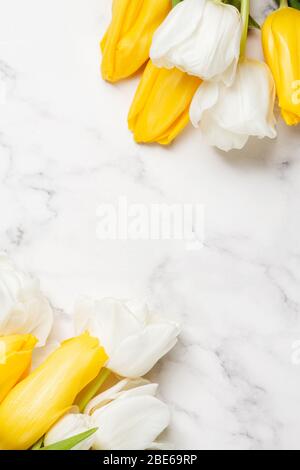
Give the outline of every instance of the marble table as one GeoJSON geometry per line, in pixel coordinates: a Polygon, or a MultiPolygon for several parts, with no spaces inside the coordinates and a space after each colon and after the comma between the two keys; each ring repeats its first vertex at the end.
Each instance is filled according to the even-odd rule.
{"type": "MultiPolygon", "coordinates": [[[[288,128],[279,120],[277,140],[251,141],[243,151],[224,154],[208,147],[198,132],[189,127],[171,148],[137,146],[127,128],[126,115],[139,78],[112,86],[102,81],[99,72],[100,55],[98,43],[109,21],[111,0],[26,0],[0,0],[0,208],[0,246],[21,266],[40,278],[43,289],[57,310],[70,315],[76,299],[82,295],[100,297],[145,298],[154,309],[182,323],[183,329],[178,347],[151,372],[151,379],[160,381],[160,395],[172,407],[172,422],[166,438],[180,449],[300,449],[300,250],[299,233],[300,167],[299,128],[288,128]],[[116,204],[122,196],[131,204],[201,204],[204,208],[204,239],[202,249],[189,250],[181,240],[102,240],[97,234],[100,204],[116,204]]],[[[253,1],[255,17],[260,21],[273,2],[253,1]]],[[[249,42],[249,55],[260,54],[259,35],[255,34],[249,42]]]]}

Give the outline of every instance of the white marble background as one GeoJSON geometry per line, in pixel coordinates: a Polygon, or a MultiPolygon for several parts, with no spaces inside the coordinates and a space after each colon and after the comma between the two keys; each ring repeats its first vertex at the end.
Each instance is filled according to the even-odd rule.
{"type": "MultiPolygon", "coordinates": [[[[112,86],[102,82],[99,72],[99,41],[109,20],[111,0],[0,0],[0,208],[0,245],[23,267],[39,277],[44,290],[57,308],[70,312],[77,297],[82,294],[98,296],[145,297],[158,311],[183,322],[183,332],[178,346],[151,375],[161,383],[161,395],[173,408],[173,420],[167,437],[179,449],[300,449],[300,366],[292,361],[293,343],[300,339],[300,267],[299,218],[300,172],[299,128],[289,129],[280,122],[278,141],[251,141],[244,151],[224,154],[207,147],[197,131],[189,129],[168,149],[136,146],[126,127],[126,116],[136,85],[136,80],[112,86]],[[102,202],[116,202],[121,194],[134,203],[201,203],[206,207],[205,248],[196,252],[186,251],[184,244],[177,242],[102,242],[96,238],[97,208],[102,202]]],[[[267,12],[269,2],[256,0],[256,18],[262,19],[262,7],[267,12]]],[[[259,52],[257,37],[250,47],[250,53],[259,52]]]]}

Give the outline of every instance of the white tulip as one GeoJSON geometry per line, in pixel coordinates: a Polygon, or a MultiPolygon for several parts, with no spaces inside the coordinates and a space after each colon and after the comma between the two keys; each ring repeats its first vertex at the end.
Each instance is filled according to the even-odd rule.
{"type": "Polygon", "coordinates": [[[170,413],[168,407],[155,397],[158,385],[139,379],[134,381],[126,379],[117,384],[117,385],[95,397],[87,407],[85,412],[91,415],[98,430],[95,434],[93,448],[97,450],[142,450],[149,449],[168,448],[167,444],[157,443],[156,439],[166,428],[169,424],[170,420],[170,413]]]}
{"type": "Polygon", "coordinates": [[[140,305],[111,299],[105,299],[100,301],[83,300],[79,303],[75,311],[75,330],[77,335],[88,330],[92,336],[98,337],[101,343],[109,357],[107,368],[121,376],[133,378],[143,376],[167,353],[176,345],[179,328],[177,324],[163,319],[151,313],[145,304],[140,305]]]}
{"type": "Polygon", "coordinates": [[[155,396],[158,386],[157,384],[152,384],[147,380],[142,378],[130,379],[127,378],[120,381],[116,384],[98,395],[91,400],[85,408],[84,413],[90,415],[94,413],[96,409],[100,408],[112,401],[125,395],[129,390],[134,390],[134,394],[136,394],[138,389],[139,393],[141,393],[145,391],[149,394],[155,396]]]}
{"type": "Polygon", "coordinates": [[[171,10],[168,16],[154,34],[152,45],[149,56],[157,67],[171,68],[176,67],[189,74],[197,76],[205,80],[221,81],[228,86],[233,82],[240,53],[240,46],[242,30],[242,22],[240,13],[235,7],[212,0],[184,0],[171,10]]]}
{"type": "Polygon", "coordinates": [[[38,281],[27,275],[16,268],[6,255],[0,255],[0,335],[23,334],[32,334],[37,338],[39,347],[45,345],[47,339],[52,327],[53,321],[53,313],[48,301],[42,293],[40,289],[38,281]]]}
{"type": "Polygon", "coordinates": [[[33,351],[32,358],[32,365],[31,369],[34,370],[42,364],[54,351],[60,347],[61,343],[75,336],[74,328],[74,324],[72,316],[61,311],[54,312],[53,324],[51,332],[47,339],[47,343],[42,347],[37,348],[33,351]]]}
{"type": "Polygon", "coordinates": [[[194,127],[199,127],[210,144],[224,151],[243,148],[247,142],[250,136],[275,138],[277,134],[275,127],[276,122],[274,115],[275,89],[274,81],[267,65],[257,61],[243,58],[239,63],[235,80],[231,87],[226,87],[220,83],[203,83],[199,88],[192,102],[190,110],[190,117],[194,127]]]}
{"type": "MultiPolygon", "coordinates": [[[[96,427],[93,419],[91,416],[77,413],[71,413],[62,417],[48,432],[45,436],[44,441],[44,445],[47,446],[55,444],[59,442],[70,438],[77,435],[88,431],[96,427]]],[[[95,438],[95,433],[89,437],[75,446],[72,450],[89,450],[93,446],[95,438]]]]}

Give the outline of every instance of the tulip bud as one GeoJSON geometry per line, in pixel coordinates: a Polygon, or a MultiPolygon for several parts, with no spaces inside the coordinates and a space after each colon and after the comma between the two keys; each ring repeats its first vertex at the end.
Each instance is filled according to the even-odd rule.
{"type": "Polygon", "coordinates": [[[297,125],[300,121],[300,43],[299,39],[300,23],[300,11],[293,8],[281,8],[270,15],[266,20],[262,29],[262,36],[264,52],[266,61],[271,69],[275,80],[279,102],[283,118],[288,125],[297,125]]]}
{"type": "Polygon", "coordinates": [[[189,123],[189,108],[193,97],[197,89],[201,83],[200,79],[188,75],[175,68],[171,70],[160,69],[155,66],[149,61],[142,78],[136,93],[129,113],[128,120],[129,129],[133,132],[136,142],[141,143],[150,143],[157,142],[163,145],[169,145],[189,123]]]}
{"type": "Polygon", "coordinates": [[[181,70],[205,80],[221,81],[228,86],[233,82],[240,53],[240,47],[242,28],[241,16],[236,7],[211,0],[184,0],[173,9],[154,34],[150,53],[150,57],[154,64],[159,67],[171,68],[176,67],[181,70]]]}
{"type": "Polygon", "coordinates": [[[166,448],[165,445],[156,442],[157,438],[169,424],[170,420],[170,413],[168,407],[162,402],[155,397],[158,386],[141,379],[132,381],[132,380],[125,379],[96,397],[92,401],[85,410],[93,419],[94,424],[98,426],[98,430],[95,434],[93,448],[97,450],[142,450],[149,449],[166,448]]]}
{"type": "Polygon", "coordinates": [[[31,335],[13,335],[15,336],[0,337],[0,404],[12,388],[23,378],[24,378],[29,371],[31,363],[33,349],[37,342],[36,338],[31,335]]]}
{"type": "Polygon", "coordinates": [[[121,376],[134,378],[145,375],[156,363],[160,359],[175,346],[179,332],[179,327],[176,323],[165,320],[150,312],[146,305],[119,301],[112,299],[103,299],[102,301],[84,300],[77,305],[75,316],[75,327],[77,334],[86,330],[99,339],[109,357],[106,367],[121,376]]]}
{"type": "Polygon", "coordinates": [[[26,274],[16,268],[6,255],[0,255],[0,335],[31,334],[37,338],[38,342],[38,347],[44,346],[51,330],[53,323],[53,313],[49,303],[41,291],[38,281],[26,274]]]}
{"type": "Polygon", "coordinates": [[[234,83],[229,88],[221,83],[206,82],[200,87],[193,100],[190,111],[191,121],[195,127],[199,127],[210,145],[215,146],[224,151],[243,148],[247,142],[250,136],[276,138],[276,133],[274,112],[275,90],[274,82],[268,66],[264,63],[248,59],[243,59],[239,63],[234,83]]]}
{"type": "Polygon", "coordinates": [[[68,412],[79,392],[95,378],[107,360],[107,356],[104,351],[99,345],[99,341],[85,333],[80,336],[66,341],[39,367],[11,391],[0,405],[0,450],[25,450],[29,448],[43,436],[60,417],[68,412]]]}
{"type": "Polygon", "coordinates": [[[111,23],[101,43],[102,55],[103,55],[102,66],[102,75],[105,80],[113,82],[126,78],[134,74],[149,58],[149,52],[153,34],[159,25],[163,20],[171,8],[171,0],[161,0],[157,1],[149,0],[113,0],[112,19],[111,23]]]}

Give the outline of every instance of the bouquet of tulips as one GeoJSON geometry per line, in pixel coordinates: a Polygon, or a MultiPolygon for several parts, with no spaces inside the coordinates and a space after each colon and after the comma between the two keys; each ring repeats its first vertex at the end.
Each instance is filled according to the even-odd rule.
{"type": "Polygon", "coordinates": [[[263,46],[266,63],[247,58],[246,47],[249,27],[261,28],[250,15],[250,0],[113,0],[112,21],[101,43],[102,55],[102,77],[112,83],[132,76],[145,66],[142,77],[128,115],[128,125],[138,143],[156,143],[169,145],[183,130],[189,122],[201,130],[208,143],[224,151],[243,148],[250,136],[275,138],[277,134],[274,110],[276,90],[283,118],[288,125],[297,125],[300,120],[300,46],[299,41],[300,19],[300,0],[277,0],[279,9],[269,15],[261,29],[263,46]]]}
{"type": "Polygon", "coordinates": [[[6,256],[0,256],[0,450],[127,450],[159,449],[168,448],[168,444],[156,440],[169,424],[170,418],[169,408],[156,397],[158,385],[151,383],[143,377],[176,344],[179,331],[178,325],[153,314],[145,305],[135,302],[123,302],[111,299],[95,300],[83,299],[77,304],[74,315],[67,321],[68,333],[61,344],[57,341],[56,320],[51,307],[41,291],[38,282],[16,268],[6,256]]]}

